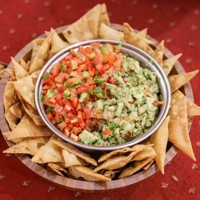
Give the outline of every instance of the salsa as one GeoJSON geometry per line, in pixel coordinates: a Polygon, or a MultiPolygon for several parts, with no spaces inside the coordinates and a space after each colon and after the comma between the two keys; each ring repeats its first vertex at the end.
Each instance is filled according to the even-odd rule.
{"type": "Polygon", "coordinates": [[[40,98],[43,103],[45,111],[49,120],[64,134],[73,140],[81,142],[85,144],[99,146],[109,146],[121,144],[131,140],[149,129],[154,122],[160,105],[164,103],[159,98],[159,87],[156,78],[156,74],[148,69],[142,68],[138,60],[125,54],[121,50],[121,45],[92,43],[86,47],[81,46],[76,50],[70,50],[70,53],[60,62],[54,65],[49,72],[46,72],[43,77],[42,90],[40,98]]]}

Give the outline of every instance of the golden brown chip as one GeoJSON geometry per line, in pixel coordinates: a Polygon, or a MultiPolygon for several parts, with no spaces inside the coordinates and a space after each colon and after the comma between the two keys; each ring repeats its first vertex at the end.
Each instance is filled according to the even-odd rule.
{"type": "Polygon", "coordinates": [[[63,172],[65,175],[69,175],[68,171],[66,170],[61,166],[57,164],[53,163],[48,163],[47,165],[50,170],[59,175],[64,177],[63,172]]]}
{"type": "Polygon", "coordinates": [[[111,179],[104,176],[100,174],[96,173],[91,169],[87,167],[83,166],[73,166],[68,169],[70,174],[75,178],[78,179],[82,178],[87,181],[92,181],[96,182],[103,181],[110,181],[111,179]]]}
{"type": "Polygon", "coordinates": [[[160,64],[162,65],[162,63],[164,52],[164,40],[160,42],[156,47],[153,58],[160,64]]]}
{"type": "Polygon", "coordinates": [[[147,28],[146,28],[142,30],[137,33],[137,35],[142,39],[140,40],[144,40],[148,45],[155,45],[155,41],[152,40],[146,37],[147,35],[147,28]]]}
{"type": "Polygon", "coordinates": [[[15,129],[16,125],[17,126],[19,119],[14,115],[12,113],[10,110],[10,109],[5,113],[5,117],[11,130],[15,129]]]}
{"type": "Polygon", "coordinates": [[[119,31],[116,30],[102,23],[100,26],[99,34],[100,34],[101,39],[106,39],[115,40],[122,41],[124,40],[124,36],[123,32],[119,31]]]}
{"type": "Polygon", "coordinates": [[[17,139],[23,139],[31,137],[44,137],[51,136],[52,134],[52,132],[45,126],[39,126],[35,125],[31,118],[26,114],[25,114],[21,121],[19,123],[16,127],[10,134],[8,138],[8,140],[17,139]]]}
{"type": "Polygon", "coordinates": [[[38,152],[37,152],[31,160],[34,162],[39,163],[60,163],[64,162],[64,160],[62,156],[61,149],[61,148],[54,143],[53,143],[51,139],[45,144],[45,145],[40,148],[38,152]]]}
{"type": "Polygon", "coordinates": [[[97,163],[95,159],[94,161],[93,157],[92,159],[89,154],[85,154],[87,153],[81,151],[74,146],[73,146],[70,144],[62,141],[61,139],[57,138],[52,138],[52,142],[54,143],[61,148],[67,150],[69,153],[73,154],[82,159],[86,162],[91,164],[95,166],[97,166],[97,163]]]}
{"type": "Polygon", "coordinates": [[[114,175],[119,172],[119,170],[115,171],[110,170],[106,171],[102,174],[106,177],[112,179],[116,176],[114,175]]]}
{"type": "Polygon", "coordinates": [[[20,62],[19,63],[24,69],[24,70],[28,72],[29,70],[29,66],[28,65],[23,58],[20,58],[20,62]]]}
{"type": "Polygon", "coordinates": [[[82,165],[86,165],[86,162],[82,159],[73,154],[68,152],[67,150],[63,149],[62,151],[62,155],[64,159],[65,165],[65,167],[78,166],[82,165]]]}
{"type": "Polygon", "coordinates": [[[140,161],[138,161],[134,162],[134,166],[132,167],[128,167],[123,170],[119,176],[120,179],[123,178],[130,176],[137,172],[145,166],[154,159],[154,157],[150,157],[144,160],[140,161]]]}
{"type": "Polygon", "coordinates": [[[141,40],[141,37],[136,34],[135,32],[128,23],[124,23],[124,38],[125,42],[129,43],[136,46],[141,49],[148,53],[149,55],[154,56],[154,50],[144,41],[146,40],[141,40]]]}
{"type": "Polygon", "coordinates": [[[23,106],[22,108],[21,102],[18,102],[16,103],[9,108],[9,111],[18,118],[21,119],[23,117],[24,113],[23,106]]]}
{"type": "Polygon", "coordinates": [[[34,138],[26,139],[18,143],[3,151],[3,153],[18,154],[26,154],[35,155],[42,146],[46,144],[47,140],[48,139],[40,137],[38,138],[34,138]]]}
{"type": "Polygon", "coordinates": [[[182,55],[181,53],[179,54],[178,54],[169,58],[168,58],[164,60],[162,65],[161,65],[166,75],[168,76],[172,69],[175,64],[182,55]]]}
{"type": "Polygon", "coordinates": [[[31,59],[30,60],[32,61],[36,55],[39,49],[45,40],[45,38],[38,38],[32,41],[32,48],[31,59]]]}
{"type": "Polygon", "coordinates": [[[171,93],[175,92],[177,90],[192,79],[198,72],[198,70],[193,71],[188,73],[175,75],[169,75],[168,78],[170,85],[171,89],[171,93]]]}
{"type": "Polygon", "coordinates": [[[107,10],[106,5],[104,2],[102,5],[101,3],[101,11],[100,15],[99,24],[104,23],[102,24],[107,24],[105,25],[110,26],[110,21],[107,10]]]}
{"type": "Polygon", "coordinates": [[[12,56],[11,59],[13,66],[16,79],[18,80],[28,75],[28,72],[15,60],[12,56]]]}
{"type": "Polygon", "coordinates": [[[169,125],[169,141],[173,143],[174,145],[175,146],[182,151],[191,158],[191,159],[196,160],[194,155],[191,143],[189,136],[188,125],[187,114],[187,110],[186,99],[181,95],[176,93],[172,95],[171,106],[171,107],[168,114],[169,114],[170,118],[169,125]]]}
{"type": "Polygon", "coordinates": [[[185,96],[181,91],[177,90],[175,94],[174,92],[174,95],[175,99],[177,95],[180,96],[182,96],[182,98],[185,98],[187,107],[187,115],[190,117],[195,116],[199,116],[200,114],[200,106],[196,105],[193,101],[192,103],[192,100],[185,96]]]}
{"type": "Polygon", "coordinates": [[[49,52],[48,54],[50,48],[50,44],[52,39],[53,33],[50,33],[48,37],[47,37],[39,48],[35,56],[34,57],[30,66],[30,70],[29,72],[31,73],[41,69],[43,67],[47,60],[49,56],[49,52]]]}
{"type": "Polygon", "coordinates": [[[153,145],[153,149],[154,149],[156,153],[155,160],[158,167],[160,171],[164,174],[164,167],[166,154],[166,150],[168,141],[169,130],[168,126],[170,118],[170,116],[167,116],[155,133],[150,137],[150,142],[155,145],[153,145]]]}
{"type": "Polygon", "coordinates": [[[154,159],[156,158],[153,159],[143,167],[143,171],[144,169],[145,171],[149,169],[152,165],[154,163],[154,159]]]}

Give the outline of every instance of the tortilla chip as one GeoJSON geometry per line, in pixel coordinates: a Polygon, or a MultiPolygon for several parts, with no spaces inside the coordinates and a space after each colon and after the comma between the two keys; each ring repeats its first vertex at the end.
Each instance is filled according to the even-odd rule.
{"type": "Polygon", "coordinates": [[[135,32],[128,23],[124,23],[124,38],[125,42],[126,42],[130,44],[134,45],[143,50],[153,57],[154,55],[154,50],[143,40],[140,39],[142,38],[135,33],[135,32]]]}
{"type": "Polygon", "coordinates": [[[146,28],[142,30],[137,33],[137,35],[142,39],[140,40],[144,40],[148,45],[155,45],[155,41],[152,40],[146,37],[147,35],[147,28],[146,28]]]}
{"type": "Polygon", "coordinates": [[[154,150],[151,146],[147,146],[145,149],[139,152],[133,157],[131,161],[140,161],[145,159],[149,157],[153,157],[154,156],[155,158],[156,154],[154,150]]]}
{"type": "Polygon", "coordinates": [[[171,106],[171,107],[168,114],[169,114],[170,118],[169,125],[169,136],[168,140],[174,144],[174,146],[175,146],[182,151],[187,155],[193,160],[196,160],[194,155],[191,143],[189,136],[188,126],[187,113],[187,109],[186,100],[182,95],[175,93],[172,95],[171,106]]]}
{"type": "Polygon", "coordinates": [[[61,148],[57,146],[57,145],[53,143],[51,139],[45,144],[45,145],[40,148],[38,152],[33,156],[31,160],[34,162],[39,163],[58,163],[56,162],[60,163],[64,162],[64,160],[62,156],[61,149],[61,148]]]}
{"type": "Polygon", "coordinates": [[[12,56],[11,59],[13,66],[16,79],[18,80],[28,75],[28,72],[15,60],[12,56]]]}
{"type": "Polygon", "coordinates": [[[49,163],[47,164],[48,168],[49,169],[55,173],[59,175],[64,177],[63,172],[64,174],[69,176],[69,174],[67,170],[66,170],[61,166],[57,164],[53,163],[49,163]]]}
{"type": "Polygon", "coordinates": [[[10,110],[9,110],[5,113],[5,117],[11,130],[15,129],[15,128],[17,125],[19,120],[16,116],[12,114],[10,110]]]}
{"type": "Polygon", "coordinates": [[[68,169],[70,174],[75,178],[77,179],[82,178],[87,181],[99,182],[100,181],[110,181],[111,179],[104,176],[100,174],[96,173],[91,169],[87,167],[83,166],[73,166],[68,169]]]}
{"type": "Polygon", "coordinates": [[[31,137],[44,137],[51,136],[52,134],[52,133],[45,125],[44,127],[40,126],[36,126],[30,117],[26,114],[25,114],[21,121],[19,123],[16,127],[10,134],[8,138],[8,140],[17,139],[23,139],[31,137]]]}
{"type": "Polygon", "coordinates": [[[20,58],[19,64],[24,68],[24,70],[28,72],[29,70],[29,66],[28,65],[23,58],[20,58]]]}
{"type": "Polygon", "coordinates": [[[199,116],[200,114],[200,106],[196,105],[193,101],[192,103],[192,100],[187,97],[179,90],[177,90],[175,94],[174,92],[174,95],[175,99],[177,95],[180,96],[182,96],[182,98],[185,98],[187,107],[187,115],[190,117],[195,116],[199,116]]]}
{"type": "MultiPolygon", "coordinates": [[[[8,140],[8,139],[9,136],[12,131],[10,131],[2,133],[3,136],[8,140]]],[[[21,139],[11,139],[13,140],[9,140],[10,141],[16,144],[17,143],[21,142],[23,140],[21,139]]]]}
{"type": "Polygon", "coordinates": [[[114,175],[120,171],[116,170],[118,171],[107,170],[109,171],[105,171],[103,174],[103,176],[107,177],[108,178],[112,179],[116,176],[114,175]]]}
{"type": "Polygon", "coordinates": [[[199,71],[200,70],[196,70],[188,73],[175,75],[169,75],[168,78],[170,85],[171,89],[171,93],[175,92],[177,90],[192,79],[199,71]]]}
{"type": "Polygon", "coordinates": [[[115,40],[122,41],[124,40],[124,36],[123,32],[119,31],[116,30],[102,23],[100,26],[99,35],[100,33],[100,38],[102,39],[106,39],[115,40]]]}
{"type": "Polygon", "coordinates": [[[145,171],[149,169],[152,165],[154,163],[154,159],[156,158],[153,159],[143,167],[143,171],[144,169],[145,171]]]}
{"type": "Polygon", "coordinates": [[[170,116],[167,116],[155,133],[152,136],[151,134],[150,140],[153,145],[153,149],[154,149],[156,153],[155,160],[158,167],[160,171],[164,174],[164,167],[166,154],[166,150],[168,141],[169,130],[168,126],[170,118],[170,116]]]}
{"type": "Polygon", "coordinates": [[[65,167],[78,166],[82,165],[86,165],[86,162],[80,158],[73,154],[68,152],[67,150],[63,149],[62,151],[62,155],[64,159],[65,165],[65,167]]]}
{"type": "Polygon", "coordinates": [[[81,151],[74,146],[73,146],[70,144],[62,141],[61,139],[57,138],[52,138],[52,142],[54,143],[61,148],[64,149],[70,153],[75,155],[76,156],[82,159],[86,162],[92,164],[92,165],[97,166],[97,163],[95,159],[94,161],[93,157],[92,159],[89,154],[85,154],[87,153],[81,151]]]}
{"type": "Polygon", "coordinates": [[[18,102],[16,103],[10,107],[9,111],[15,116],[20,119],[23,117],[24,113],[23,106],[22,108],[21,102],[18,102]]]}
{"type": "Polygon", "coordinates": [[[47,140],[47,139],[39,137],[40,138],[36,138],[26,139],[24,140],[19,143],[18,143],[3,151],[3,153],[18,154],[26,154],[35,155],[41,147],[42,146],[46,144],[47,140]]]}
{"type": "Polygon", "coordinates": [[[4,94],[4,101],[5,113],[7,113],[10,107],[16,103],[16,94],[13,82],[12,81],[8,81],[5,87],[4,94]]]}
{"type": "Polygon", "coordinates": [[[132,160],[133,156],[137,154],[138,152],[136,151],[131,152],[128,156],[124,155],[120,155],[115,157],[113,157],[107,160],[98,166],[94,169],[94,172],[97,172],[103,169],[109,170],[113,170],[118,169],[124,166],[130,162],[132,160]]]}
{"type": "Polygon", "coordinates": [[[35,102],[34,99],[34,93],[35,85],[33,83],[31,76],[29,76],[31,75],[27,76],[19,80],[14,82],[14,86],[16,91],[22,96],[24,100],[28,103],[34,108],[36,108],[35,102]]]}
{"type": "Polygon", "coordinates": [[[175,64],[182,55],[181,53],[179,54],[178,54],[169,58],[167,58],[167,59],[163,61],[162,66],[163,69],[166,75],[168,76],[172,69],[175,64]]]}
{"type": "Polygon", "coordinates": [[[68,46],[68,44],[62,40],[54,29],[51,29],[51,31],[53,34],[51,42],[51,46],[50,55],[49,57],[51,57],[68,46]]]}
{"type": "Polygon", "coordinates": [[[29,72],[31,73],[41,69],[43,67],[47,60],[49,56],[49,52],[48,54],[50,48],[50,44],[52,39],[53,33],[50,33],[48,37],[47,37],[39,48],[39,49],[36,54],[30,66],[30,70],[29,72]]]}
{"type": "Polygon", "coordinates": [[[164,53],[164,47],[165,49],[164,44],[164,40],[160,42],[156,47],[153,58],[160,64],[162,64],[163,57],[164,53]]]}
{"type": "Polygon", "coordinates": [[[119,176],[119,179],[127,177],[132,175],[137,172],[145,166],[150,162],[151,162],[151,160],[155,157],[150,157],[144,160],[140,161],[138,161],[134,162],[134,166],[132,167],[128,167],[123,170],[119,176]]]}
{"type": "Polygon", "coordinates": [[[39,49],[45,40],[45,38],[38,38],[32,41],[32,47],[31,60],[30,58],[31,62],[35,57],[39,49]]]}
{"type": "Polygon", "coordinates": [[[110,26],[110,21],[107,10],[106,5],[104,2],[102,5],[101,3],[101,11],[100,15],[99,24],[103,24],[102,23],[108,26],[110,26]]]}

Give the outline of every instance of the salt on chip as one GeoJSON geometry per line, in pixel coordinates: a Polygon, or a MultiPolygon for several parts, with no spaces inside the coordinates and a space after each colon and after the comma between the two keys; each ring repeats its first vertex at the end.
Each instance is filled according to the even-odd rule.
{"type": "Polygon", "coordinates": [[[164,40],[162,41],[157,45],[155,50],[154,53],[153,57],[159,64],[163,64],[162,63],[164,52],[164,40]]]}
{"type": "Polygon", "coordinates": [[[119,179],[124,178],[130,176],[134,174],[144,167],[150,162],[153,161],[151,160],[155,158],[153,157],[154,156],[150,157],[144,160],[140,161],[138,161],[134,162],[134,166],[132,167],[128,167],[123,170],[119,176],[119,179]]]}
{"type": "Polygon", "coordinates": [[[87,181],[99,182],[100,181],[110,181],[111,179],[100,174],[96,173],[91,169],[87,167],[83,166],[73,166],[68,169],[70,174],[75,178],[78,179],[82,178],[87,181]]]}
{"type": "Polygon", "coordinates": [[[41,137],[36,138],[26,139],[18,143],[3,151],[3,153],[18,154],[26,154],[35,155],[42,146],[46,144],[47,140],[48,139],[41,137]]]}
{"type": "Polygon", "coordinates": [[[166,75],[168,76],[172,69],[175,64],[182,55],[181,53],[179,54],[178,54],[174,56],[168,58],[163,61],[162,65],[161,65],[166,75]]]}
{"type": "Polygon", "coordinates": [[[97,165],[97,163],[95,159],[91,158],[89,154],[86,153],[81,151],[74,146],[68,143],[62,141],[61,139],[57,138],[52,138],[52,142],[54,143],[61,148],[64,149],[70,153],[73,154],[82,159],[86,162],[91,164],[95,166],[97,165]]]}
{"type": "Polygon", "coordinates": [[[62,151],[62,155],[64,159],[65,165],[64,163],[65,167],[78,166],[82,165],[86,165],[86,162],[82,159],[73,154],[68,152],[67,150],[63,149],[62,151]]]}
{"type": "Polygon", "coordinates": [[[56,144],[52,142],[51,137],[50,139],[45,145],[41,147],[37,153],[33,156],[31,160],[34,162],[39,163],[63,163],[64,161],[63,156],[62,158],[61,148],[56,145],[56,144]]]}
{"type": "Polygon", "coordinates": [[[192,103],[192,100],[185,96],[181,91],[177,90],[175,94],[174,92],[174,96],[175,98],[177,94],[178,95],[182,96],[182,98],[185,98],[187,107],[187,115],[190,117],[195,116],[199,116],[200,114],[200,106],[196,105],[193,101],[192,103]]]}
{"type": "Polygon", "coordinates": [[[100,26],[99,35],[100,33],[100,38],[102,39],[106,39],[115,40],[122,41],[124,40],[124,36],[123,32],[119,31],[116,30],[102,23],[100,26]]]}
{"type": "Polygon", "coordinates": [[[35,125],[32,119],[26,114],[25,114],[19,123],[16,127],[17,128],[13,129],[8,138],[8,140],[17,139],[23,139],[31,137],[44,137],[51,136],[52,134],[52,132],[45,126],[39,126],[35,125]]]}
{"type": "Polygon", "coordinates": [[[168,78],[170,85],[171,89],[171,93],[175,92],[177,90],[189,81],[197,74],[199,70],[196,70],[188,73],[175,75],[169,75],[168,78]]]}
{"type": "Polygon", "coordinates": [[[15,60],[12,56],[11,59],[13,66],[16,79],[18,80],[28,75],[28,72],[15,60]]]}
{"type": "Polygon", "coordinates": [[[50,47],[51,42],[53,34],[54,33],[50,33],[47,38],[45,38],[44,42],[42,44],[39,48],[35,56],[32,61],[31,65],[30,66],[30,70],[29,72],[31,73],[41,69],[43,67],[47,60],[49,56],[49,52],[48,54],[50,47]]]}
{"type": "Polygon", "coordinates": [[[108,170],[113,170],[118,169],[125,166],[127,164],[132,160],[133,156],[137,154],[138,152],[136,151],[131,152],[128,156],[122,155],[116,156],[109,159],[104,162],[98,166],[94,169],[94,172],[97,172],[103,169],[108,170]]]}
{"type": "Polygon", "coordinates": [[[51,57],[68,46],[69,44],[66,43],[68,42],[63,41],[54,29],[51,29],[51,31],[53,34],[51,42],[51,46],[50,53],[49,57],[51,57]]]}
{"type": "Polygon", "coordinates": [[[146,40],[142,40],[140,36],[138,36],[128,23],[124,23],[124,38],[125,42],[129,43],[138,47],[148,53],[149,55],[154,56],[154,50],[144,41],[146,40]]]}
{"type": "Polygon", "coordinates": [[[160,171],[164,174],[164,167],[166,155],[166,152],[168,140],[169,130],[168,126],[170,118],[170,116],[167,116],[160,126],[156,131],[156,132],[151,135],[150,140],[150,141],[153,145],[153,149],[154,149],[156,153],[155,160],[158,167],[160,171]]]}
{"type": "Polygon", "coordinates": [[[33,83],[31,75],[27,76],[19,80],[14,82],[14,86],[16,91],[22,96],[24,100],[28,103],[34,108],[36,107],[34,99],[34,93],[35,85],[33,83]]]}
{"type": "Polygon", "coordinates": [[[168,114],[169,114],[170,118],[169,125],[169,136],[168,140],[174,144],[174,146],[175,146],[187,155],[193,160],[195,161],[196,160],[194,155],[190,139],[189,135],[188,126],[187,111],[187,107],[186,100],[182,95],[174,93],[172,96],[171,105],[171,107],[168,114]]]}

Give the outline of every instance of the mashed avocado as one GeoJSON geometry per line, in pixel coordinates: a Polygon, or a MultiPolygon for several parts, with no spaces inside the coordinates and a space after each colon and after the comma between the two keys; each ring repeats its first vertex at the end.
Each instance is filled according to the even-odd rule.
{"type": "Polygon", "coordinates": [[[148,130],[154,122],[158,112],[159,106],[155,104],[155,101],[159,99],[159,88],[158,84],[156,80],[156,74],[148,69],[142,68],[137,60],[127,55],[123,55],[122,70],[112,74],[109,70],[106,73],[109,77],[111,73],[113,79],[116,84],[112,84],[107,82],[105,84],[110,94],[111,98],[101,98],[94,102],[89,104],[90,108],[94,111],[100,110],[102,113],[101,121],[100,125],[95,128],[95,131],[89,131],[84,130],[79,136],[81,142],[85,144],[99,146],[109,146],[121,144],[131,140],[137,136],[142,134],[148,130]]]}

